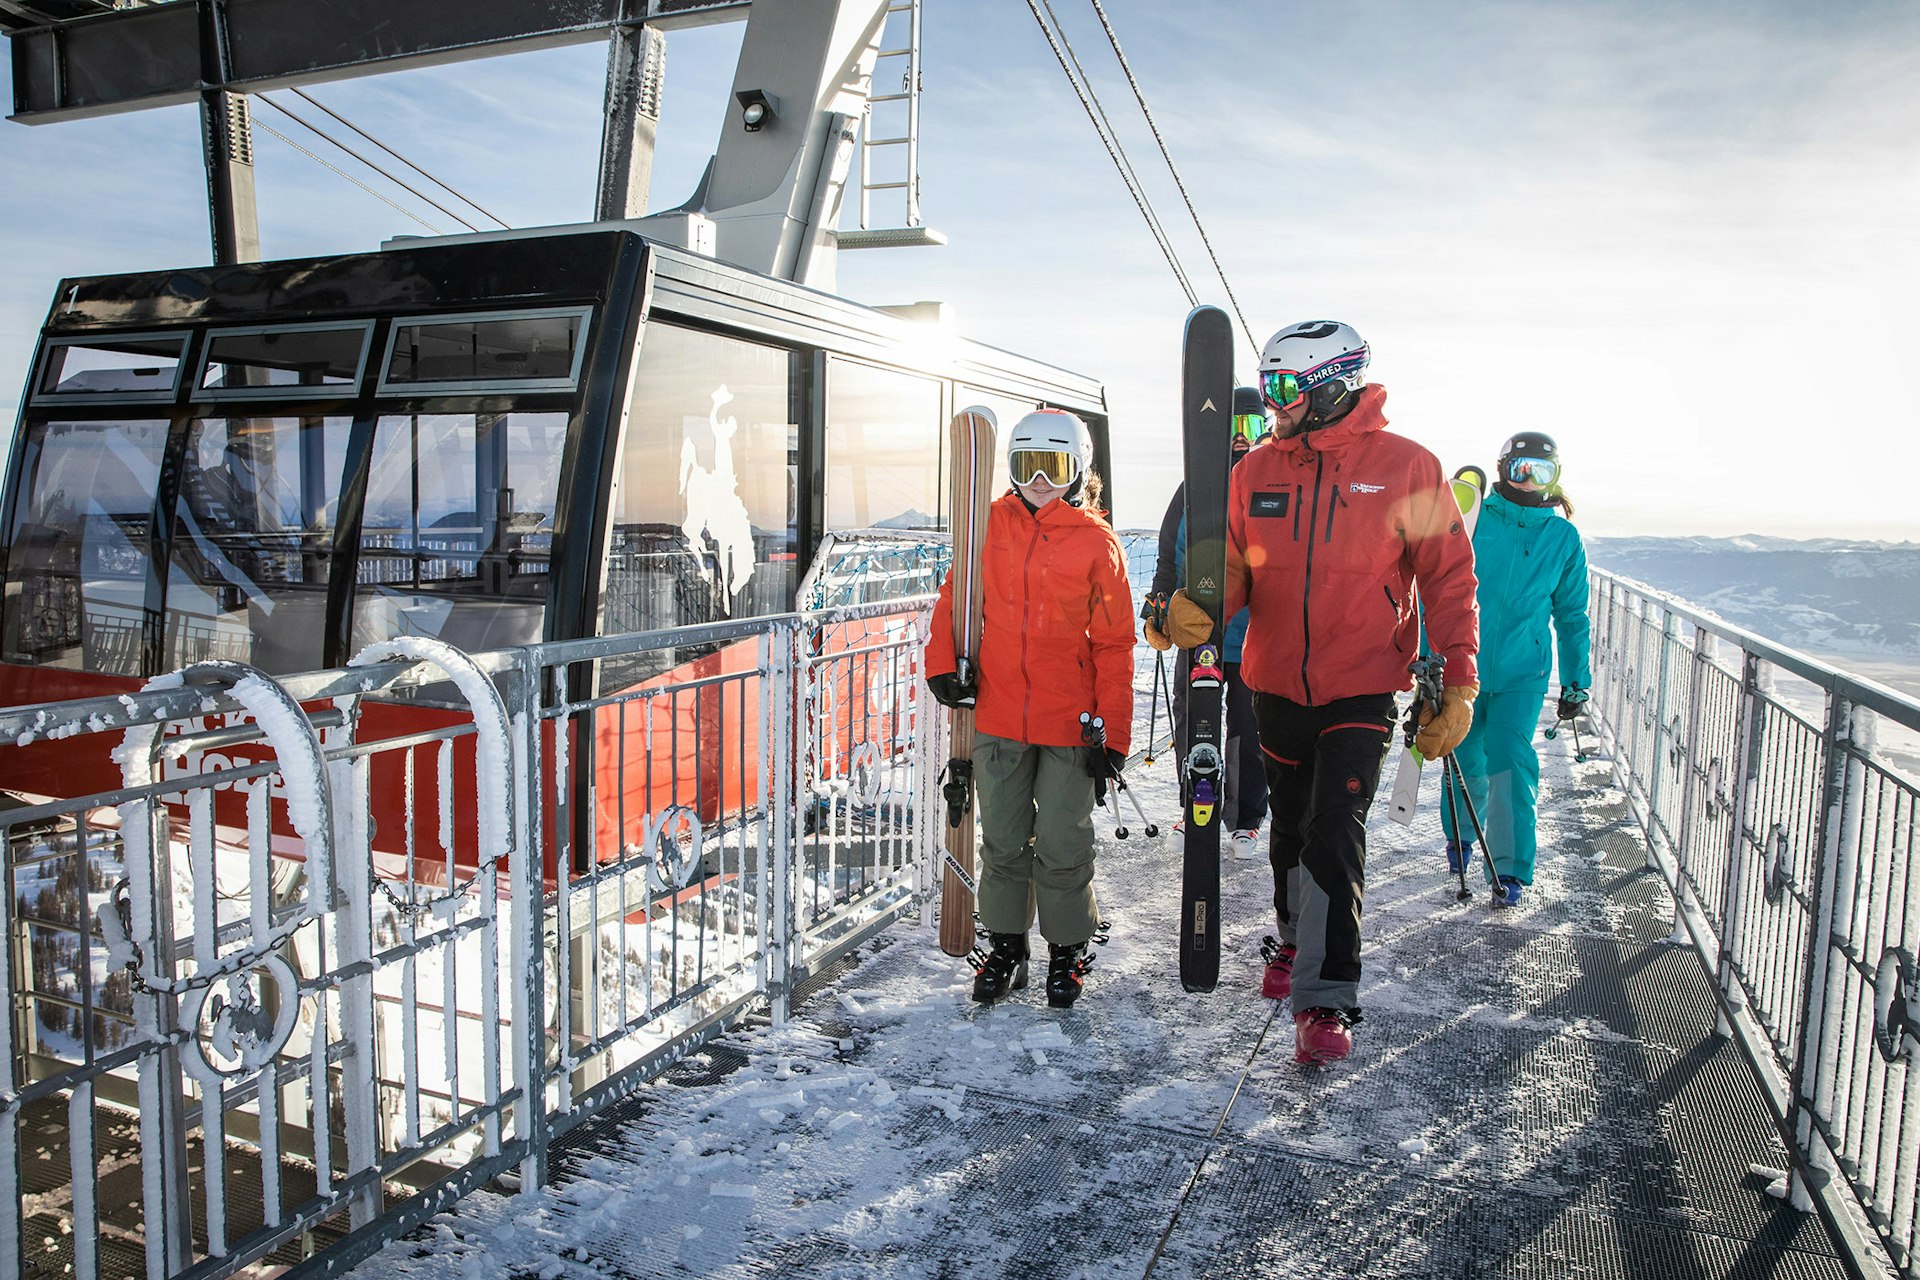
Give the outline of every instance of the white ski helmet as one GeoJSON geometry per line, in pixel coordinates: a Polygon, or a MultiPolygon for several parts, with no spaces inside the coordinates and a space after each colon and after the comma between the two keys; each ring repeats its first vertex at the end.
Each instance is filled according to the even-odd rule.
{"type": "Polygon", "coordinates": [[[1069,498],[1078,494],[1093,463],[1093,444],[1091,434],[1085,423],[1074,414],[1058,409],[1040,409],[1025,415],[1017,422],[1008,436],[1007,457],[1011,482],[1016,485],[1028,484],[1036,474],[1044,474],[1052,483],[1069,488],[1069,498]]]}
{"type": "Polygon", "coordinates": [[[1289,408],[1306,398],[1310,406],[1302,425],[1312,428],[1335,420],[1350,408],[1351,395],[1365,385],[1365,373],[1371,353],[1366,343],[1350,325],[1332,321],[1306,321],[1283,328],[1272,336],[1262,352],[1260,387],[1265,402],[1276,410],[1289,408]]]}

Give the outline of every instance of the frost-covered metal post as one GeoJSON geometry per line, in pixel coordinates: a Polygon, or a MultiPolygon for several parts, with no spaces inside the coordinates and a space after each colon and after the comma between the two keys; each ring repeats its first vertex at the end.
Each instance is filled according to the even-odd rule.
{"type": "Polygon", "coordinates": [[[542,942],[544,919],[541,867],[542,787],[533,783],[542,770],[541,733],[538,692],[541,667],[534,650],[517,651],[512,703],[517,822],[513,830],[514,847],[524,852],[510,861],[510,962],[514,976],[509,999],[512,1026],[513,1082],[517,1086],[512,1134],[527,1144],[520,1168],[521,1195],[536,1196],[545,1183],[551,1126],[545,1108],[542,1069],[546,1051],[545,1004],[546,952],[542,942]]]}
{"type": "Polygon", "coordinates": [[[774,1025],[783,1026],[788,1019],[795,934],[793,869],[797,855],[796,808],[800,798],[798,761],[805,744],[795,740],[811,728],[805,724],[806,710],[799,703],[799,675],[795,661],[800,632],[794,624],[777,624],[769,638],[767,682],[771,727],[771,756],[769,764],[770,847],[766,863],[771,880],[769,920],[766,935],[767,974],[766,983],[774,1025]]]}
{"type": "MultiPolygon", "coordinates": [[[[1751,850],[1757,846],[1757,789],[1764,763],[1763,702],[1761,695],[1761,663],[1759,657],[1743,648],[1741,677],[1736,702],[1736,735],[1733,756],[1735,763],[1728,825],[1726,887],[1727,913],[1722,935],[1716,975],[1724,998],[1732,993],[1736,984],[1735,970],[1746,923],[1746,896],[1743,891],[1751,850]]],[[[1717,1012],[1716,1032],[1725,1038],[1732,1034],[1723,1012],[1717,1012]]]]}

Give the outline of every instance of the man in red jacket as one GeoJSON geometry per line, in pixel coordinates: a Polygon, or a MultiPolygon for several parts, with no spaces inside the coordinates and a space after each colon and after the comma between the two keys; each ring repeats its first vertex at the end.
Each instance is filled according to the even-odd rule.
{"type": "Polygon", "coordinates": [[[1446,659],[1444,705],[1425,714],[1417,745],[1428,760],[1452,751],[1472,722],[1478,630],[1472,550],[1439,462],[1426,448],[1385,429],[1384,388],[1364,381],[1369,349],[1350,325],[1311,320],[1279,330],[1262,352],[1261,388],[1275,431],[1234,469],[1229,488],[1227,614],[1250,608],[1241,674],[1253,693],[1272,806],[1270,851],[1280,938],[1269,942],[1262,991],[1270,998],[1293,997],[1298,1062],[1333,1062],[1349,1055],[1358,1009],[1366,820],[1396,721],[1395,693],[1412,687],[1408,666],[1419,652],[1422,612],[1431,649],[1446,659]]]}

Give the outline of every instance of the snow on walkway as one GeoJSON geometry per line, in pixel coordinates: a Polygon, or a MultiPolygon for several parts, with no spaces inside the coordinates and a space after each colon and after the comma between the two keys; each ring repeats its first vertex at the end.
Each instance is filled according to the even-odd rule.
{"type": "MultiPolygon", "coordinates": [[[[1601,760],[1575,765],[1565,739],[1545,743],[1539,878],[1517,912],[1457,901],[1440,851],[1435,780],[1428,778],[1414,828],[1391,826],[1378,803],[1371,829],[1362,1023],[1351,1062],[1322,1070],[1293,1065],[1291,1017],[1258,995],[1260,937],[1271,930],[1271,876],[1264,857],[1223,859],[1228,949],[1215,993],[1184,994],[1173,962],[1180,859],[1175,836],[1117,841],[1103,821],[1097,886],[1112,932],[1073,1011],[1047,1009],[1039,982],[993,1009],[969,1002],[971,970],[939,953],[931,930],[906,923],[865,947],[781,1029],[744,1030],[647,1089],[534,1199],[479,1194],[358,1268],[364,1277],[804,1276],[809,1277],[1142,1276],[1235,1275],[1378,1275],[1601,1274],[1574,1264],[1612,1249],[1633,1274],[1722,1275],[1713,1259],[1764,1239],[1825,1265],[1826,1235],[1748,1185],[1747,1162],[1779,1166],[1785,1157],[1754,1117],[1715,1116],[1726,1151],[1684,1150],[1682,1131],[1722,1105],[1686,1092],[1723,1073],[1732,1051],[1712,1040],[1698,962],[1666,944],[1672,909],[1601,760]]],[[[1149,812],[1169,827],[1174,807],[1171,759],[1129,774],[1149,812]]]]}

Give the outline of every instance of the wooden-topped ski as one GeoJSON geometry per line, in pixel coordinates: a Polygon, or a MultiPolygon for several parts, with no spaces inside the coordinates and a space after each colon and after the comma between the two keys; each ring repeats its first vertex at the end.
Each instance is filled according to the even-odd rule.
{"type": "MultiPolygon", "coordinates": [[[[950,423],[948,456],[952,461],[948,507],[952,545],[951,597],[956,674],[963,684],[978,678],[977,664],[983,627],[983,581],[979,572],[991,500],[998,423],[990,410],[975,405],[956,414],[950,423]]],[[[947,806],[946,850],[941,867],[940,944],[944,953],[964,957],[976,946],[975,903],[975,827],[971,773],[975,737],[973,709],[949,709],[950,753],[943,793],[947,806]]]]}
{"type": "Polygon", "coordinates": [[[1189,671],[1186,754],[1181,764],[1185,813],[1179,964],[1182,987],[1189,992],[1210,992],[1217,983],[1220,952],[1220,833],[1224,818],[1223,658],[1228,477],[1231,465],[1232,331],[1228,316],[1218,308],[1203,305],[1190,312],[1184,334],[1182,401],[1187,528],[1184,589],[1188,598],[1207,612],[1212,626],[1208,639],[1194,650],[1189,671]]]}

